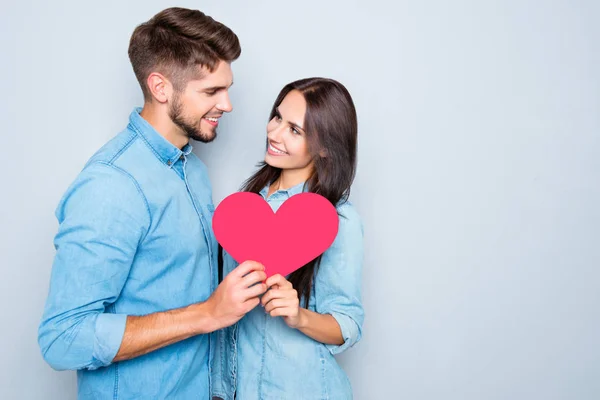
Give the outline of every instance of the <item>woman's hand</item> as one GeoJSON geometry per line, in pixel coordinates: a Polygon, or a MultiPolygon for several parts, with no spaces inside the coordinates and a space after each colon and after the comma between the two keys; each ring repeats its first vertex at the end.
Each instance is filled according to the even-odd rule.
{"type": "Polygon", "coordinates": [[[292,284],[282,276],[278,274],[271,277],[266,280],[266,287],[270,289],[262,296],[261,303],[265,308],[265,311],[273,317],[279,316],[283,318],[285,323],[291,328],[297,329],[306,335],[317,341],[325,344],[340,345],[344,343],[344,339],[341,332],[341,327],[335,318],[329,314],[321,314],[306,309],[299,306],[299,299],[297,291],[293,288],[292,284]]]}
{"type": "Polygon", "coordinates": [[[275,274],[266,280],[266,285],[269,290],[262,296],[261,303],[267,312],[273,317],[281,316],[289,327],[296,329],[301,327],[302,321],[302,310],[299,305],[299,298],[297,292],[289,281],[279,274],[275,274]]]}

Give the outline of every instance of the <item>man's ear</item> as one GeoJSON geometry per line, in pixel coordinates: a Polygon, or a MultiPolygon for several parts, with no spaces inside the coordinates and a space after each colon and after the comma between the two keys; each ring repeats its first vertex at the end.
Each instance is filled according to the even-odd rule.
{"type": "Polygon", "coordinates": [[[152,72],[148,77],[147,81],[147,85],[151,95],[153,99],[160,103],[167,103],[171,98],[173,91],[172,85],[168,79],[161,74],[157,72],[152,72]]]}

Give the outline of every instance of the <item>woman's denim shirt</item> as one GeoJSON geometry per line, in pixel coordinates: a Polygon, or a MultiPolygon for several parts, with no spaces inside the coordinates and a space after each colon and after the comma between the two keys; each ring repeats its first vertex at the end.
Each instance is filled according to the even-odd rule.
{"type": "MultiPolygon", "coordinates": [[[[331,314],[339,324],[345,342],[341,345],[326,345],[316,341],[297,330],[288,327],[281,317],[270,317],[259,304],[235,325],[214,333],[214,353],[212,373],[213,391],[212,395],[227,400],[233,400],[235,392],[237,400],[332,399],[352,399],[352,391],[348,378],[333,356],[351,347],[360,340],[364,314],[361,297],[361,281],[363,254],[363,230],[360,218],[350,201],[337,206],[339,217],[339,229],[335,241],[323,255],[320,265],[314,277],[308,309],[323,314],[331,314]]],[[[279,190],[267,198],[268,186],[260,192],[275,212],[290,196],[303,191],[304,183],[287,190],[279,190]]],[[[224,276],[239,264],[224,252],[223,262],[224,276]]]]}

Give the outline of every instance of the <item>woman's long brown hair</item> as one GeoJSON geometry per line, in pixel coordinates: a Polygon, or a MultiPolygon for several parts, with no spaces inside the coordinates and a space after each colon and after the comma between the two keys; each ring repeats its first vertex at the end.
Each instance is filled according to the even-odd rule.
{"type": "MultiPolygon", "coordinates": [[[[296,89],[303,95],[307,105],[304,123],[304,130],[307,136],[308,148],[313,160],[313,172],[305,184],[305,190],[318,194],[326,198],[335,206],[348,198],[356,169],[357,137],[357,115],[351,96],[345,87],[335,80],[323,78],[307,78],[290,83],[281,90],[272,108],[269,120],[274,118],[277,108],[289,92],[296,89]]],[[[291,274],[288,279],[304,301],[304,307],[308,307],[313,279],[321,260],[319,256],[291,274]]],[[[240,190],[258,194],[265,187],[274,183],[280,177],[281,169],[270,166],[263,161],[258,164],[258,171],[245,181],[240,190]]],[[[220,278],[222,278],[222,261],[220,256],[220,278]]]]}

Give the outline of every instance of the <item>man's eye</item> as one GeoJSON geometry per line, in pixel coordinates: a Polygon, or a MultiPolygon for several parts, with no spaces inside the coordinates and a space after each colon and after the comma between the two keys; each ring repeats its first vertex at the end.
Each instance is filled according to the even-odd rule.
{"type": "Polygon", "coordinates": [[[216,91],[209,91],[205,92],[208,96],[212,96],[216,94],[216,91]]]}

